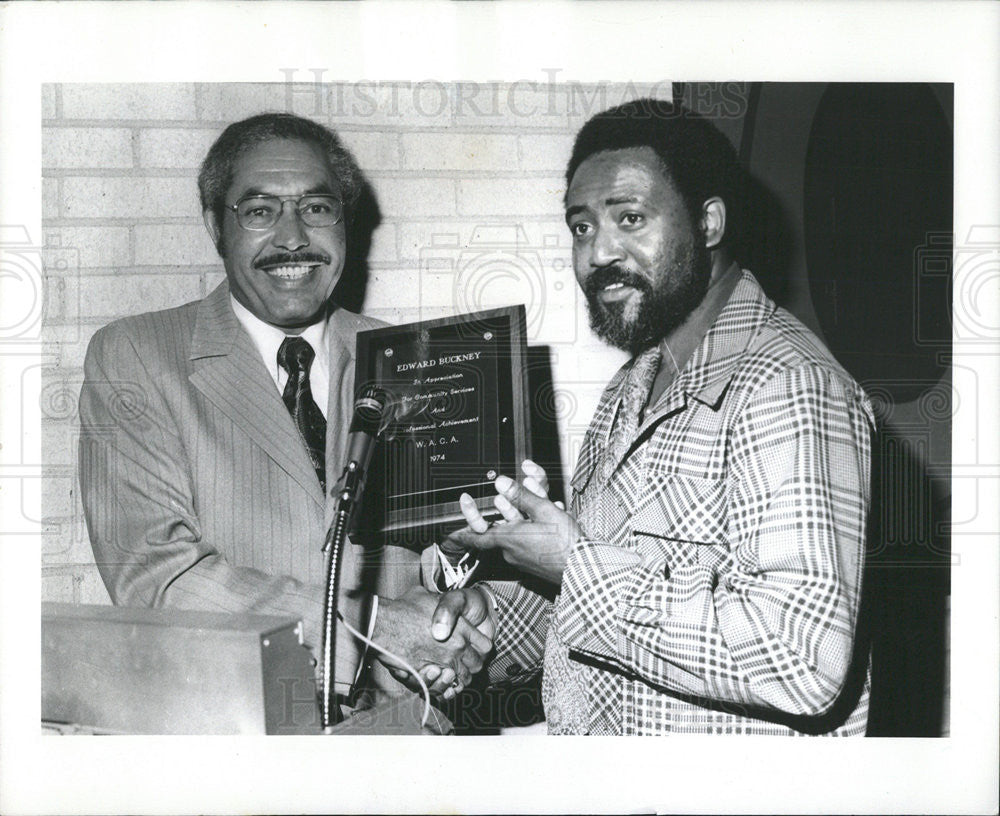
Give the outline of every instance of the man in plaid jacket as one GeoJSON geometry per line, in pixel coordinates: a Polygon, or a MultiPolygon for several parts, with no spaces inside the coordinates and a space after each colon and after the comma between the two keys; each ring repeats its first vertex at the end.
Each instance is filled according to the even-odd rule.
{"type": "Polygon", "coordinates": [[[460,611],[474,619],[494,618],[496,655],[489,668],[491,680],[521,680],[543,666],[543,696],[549,733],[638,734],[687,733],[798,734],[865,734],[870,676],[868,650],[857,635],[869,489],[871,409],[865,394],[810,331],[767,298],[756,281],[732,256],[741,171],[726,138],[704,120],[665,102],[638,99],[596,116],[579,132],[567,170],[566,219],[573,236],[574,267],[597,335],[635,355],[614,377],[600,400],[576,465],[569,513],[545,497],[545,472],[527,461],[522,484],[501,475],[496,503],[505,521],[488,525],[467,497],[462,500],[468,526],[454,537],[470,549],[501,549],[506,560],[552,586],[553,603],[530,582],[493,582],[445,594],[435,614],[435,635],[445,637],[460,611]]]}

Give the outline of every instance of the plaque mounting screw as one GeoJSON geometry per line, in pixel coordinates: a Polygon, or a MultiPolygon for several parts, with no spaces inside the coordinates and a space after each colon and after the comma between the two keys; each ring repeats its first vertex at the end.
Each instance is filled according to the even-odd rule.
{"type": "Polygon", "coordinates": [[[502,417],[501,419],[501,423],[503,424],[508,422],[508,418],[506,417],[502,417]]]}
{"type": "Polygon", "coordinates": [[[488,341],[492,340],[494,335],[491,331],[488,331],[483,334],[484,339],[488,341]]]}
{"type": "Polygon", "coordinates": [[[391,348],[386,348],[383,354],[387,357],[392,357],[394,353],[393,349],[391,348]]]}

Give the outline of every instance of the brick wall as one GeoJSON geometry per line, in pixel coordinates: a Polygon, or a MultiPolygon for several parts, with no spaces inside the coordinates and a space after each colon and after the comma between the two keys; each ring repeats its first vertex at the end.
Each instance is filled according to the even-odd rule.
{"type": "Polygon", "coordinates": [[[589,332],[570,266],[569,237],[562,219],[563,171],[576,130],[592,113],[637,95],[670,96],[671,86],[601,85],[389,83],[323,84],[241,84],[43,85],[43,207],[46,276],[45,363],[41,384],[44,478],[42,599],[95,603],[108,602],[91,556],[76,485],[77,401],[86,344],[97,328],[120,316],[170,306],[204,296],[223,278],[222,267],[202,224],[195,181],[197,169],[209,145],[229,122],[266,110],[294,111],[335,128],[353,152],[374,188],[381,215],[369,256],[369,279],[363,311],[396,323],[521,302],[529,309],[529,344],[550,349],[564,471],[570,468],[601,388],[624,357],[599,343],[589,332]]]}

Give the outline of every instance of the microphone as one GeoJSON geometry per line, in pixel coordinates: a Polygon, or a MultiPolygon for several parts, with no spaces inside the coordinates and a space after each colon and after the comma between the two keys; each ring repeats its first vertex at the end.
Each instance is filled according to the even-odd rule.
{"type": "Polygon", "coordinates": [[[352,498],[357,498],[355,491],[359,490],[368,468],[377,438],[392,417],[394,409],[389,396],[385,391],[372,384],[364,387],[354,405],[354,413],[350,427],[345,466],[341,478],[345,483],[344,490],[348,489],[349,484],[352,488],[352,498]]]}
{"type": "MultiPolygon", "coordinates": [[[[378,436],[393,417],[394,408],[387,393],[374,385],[369,385],[362,390],[354,405],[354,413],[349,429],[346,460],[339,482],[338,494],[339,498],[338,513],[349,519],[355,505],[361,496],[365,479],[378,436]]],[[[331,544],[331,536],[329,532],[323,550],[327,551],[331,544]]]]}
{"type": "Polygon", "coordinates": [[[376,439],[391,415],[389,394],[377,387],[370,384],[364,388],[354,404],[354,413],[349,430],[345,476],[352,463],[356,463],[363,472],[367,470],[376,439]]]}

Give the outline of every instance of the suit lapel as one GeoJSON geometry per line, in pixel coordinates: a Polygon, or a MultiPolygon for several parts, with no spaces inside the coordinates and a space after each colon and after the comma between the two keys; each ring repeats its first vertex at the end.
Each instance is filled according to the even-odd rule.
{"type": "Polygon", "coordinates": [[[322,504],[323,495],[307,454],[289,414],[253,342],[240,326],[230,304],[228,286],[224,283],[199,304],[190,356],[194,369],[190,376],[191,384],[229,418],[282,469],[305,489],[316,502],[322,504]]]}
{"type": "Polygon", "coordinates": [[[650,428],[664,419],[687,406],[688,397],[683,383],[677,378],[669,385],[655,405],[645,413],[643,420],[636,434],[636,442],[643,438],[650,428]]]}

